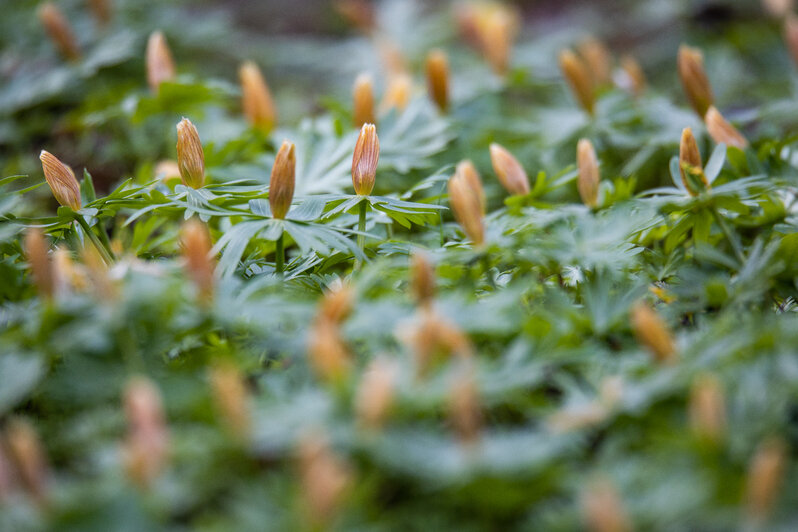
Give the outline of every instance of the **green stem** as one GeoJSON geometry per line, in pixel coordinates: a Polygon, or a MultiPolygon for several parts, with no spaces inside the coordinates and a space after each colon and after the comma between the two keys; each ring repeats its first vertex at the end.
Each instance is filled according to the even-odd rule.
{"type": "Polygon", "coordinates": [[[284,233],[281,233],[275,243],[276,244],[275,255],[275,269],[278,274],[282,275],[284,268],[284,262],[285,258],[284,251],[284,233]]]}
{"type": "Polygon", "coordinates": [[[493,279],[491,272],[490,273],[491,267],[489,257],[487,252],[484,252],[481,257],[482,262],[484,271],[488,279],[490,286],[494,289],[496,289],[496,285],[493,279]]]}
{"type": "Polygon", "coordinates": [[[114,262],[113,256],[110,249],[106,248],[100,241],[97,236],[88,225],[82,215],[77,215],[76,219],[86,235],[98,251],[106,263],[110,265],[114,262]]]}
{"type": "Polygon", "coordinates": [[[738,240],[734,238],[726,222],[715,207],[711,207],[711,211],[714,217],[725,237],[730,244],[737,258],[742,265],[745,261],[745,257],[741,248],[738,240]]]}
{"type": "MultiPolygon", "coordinates": [[[[366,218],[368,206],[368,202],[364,198],[358,205],[359,212],[358,227],[358,232],[362,234],[357,234],[357,245],[361,252],[364,252],[365,244],[365,235],[364,235],[366,227],[366,218]]],[[[356,260],[355,265],[356,270],[361,268],[362,264],[360,260],[356,260]]]]}

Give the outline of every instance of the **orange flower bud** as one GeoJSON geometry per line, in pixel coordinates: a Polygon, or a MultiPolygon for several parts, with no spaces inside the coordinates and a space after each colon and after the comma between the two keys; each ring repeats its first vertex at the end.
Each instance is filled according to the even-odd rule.
{"type": "Polygon", "coordinates": [[[192,122],[184,117],[177,125],[177,134],[178,138],[176,147],[178,163],[182,180],[186,186],[196,189],[201,188],[204,184],[205,178],[204,153],[197,129],[192,122]]]}
{"type": "Polygon", "coordinates": [[[181,242],[187,270],[198,290],[201,300],[207,301],[212,298],[214,290],[214,271],[215,267],[214,260],[210,257],[211,249],[211,242],[207,227],[199,220],[193,218],[185,222],[181,230],[181,242]]]}
{"type": "Polygon", "coordinates": [[[736,147],[740,149],[744,149],[748,146],[748,142],[744,136],[731,124],[722,115],[714,106],[710,106],[705,117],[705,123],[709,134],[716,143],[736,147]]]}
{"type": "Polygon", "coordinates": [[[457,374],[450,389],[449,398],[449,413],[451,422],[461,441],[466,444],[473,444],[478,441],[482,424],[482,413],[474,369],[471,363],[465,362],[457,374]]]}
{"type": "Polygon", "coordinates": [[[252,126],[265,132],[270,131],[275,125],[277,118],[277,111],[268,86],[258,66],[253,61],[246,61],[239,67],[239,76],[242,93],[242,106],[245,117],[252,126]]]}
{"type": "Polygon", "coordinates": [[[445,52],[439,49],[435,49],[428,53],[425,64],[428,90],[429,96],[441,111],[446,111],[448,107],[449,93],[449,67],[448,58],[445,52]]]}
{"type": "Polygon", "coordinates": [[[597,479],[590,484],[583,494],[581,502],[582,512],[586,527],[591,532],[626,532],[633,530],[623,506],[621,499],[612,483],[604,479],[597,479]]]}
{"type": "Polygon", "coordinates": [[[455,173],[461,175],[469,185],[474,192],[478,195],[482,214],[484,215],[487,206],[487,202],[480,176],[473,164],[470,160],[462,160],[456,167],[455,173]]]}
{"type": "Polygon", "coordinates": [[[37,227],[29,227],[26,231],[24,241],[24,247],[25,253],[31,268],[35,285],[39,293],[43,298],[50,299],[53,297],[55,290],[55,274],[48,253],[48,242],[42,231],[37,227]]]}
{"type": "Polygon", "coordinates": [[[529,193],[529,183],[527,175],[523,167],[518,161],[510,152],[500,145],[496,143],[492,143],[489,148],[493,168],[502,186],[512,195],[525,195],[529,193]]]}
{"type": "Polygon", "coordinates": [[[165,37],[161,31],[155,31],[149,37],[146,52],[146,60],[147,78],[151,91],[157,95],[161,83],[173,80],[176,76],[176,68],[169,48],[165,37]]]}
{"type": "Polygon", "coordinates": [[[55,198],[61,205],[69,207],[76,212],[81,209],[81,198],[79,185],[71,168],[63,163],[57,158],[49,152],[42,150],[40,157],[45,178],[55,198]]]}
{"type": "Polygon", "coordinates": [[[692,385],[689,406],[689,415],[691,430],[699,439],[716,444],[722,440],[726,432],[726,416],[725,401],[722,386],[718,379],[711,375],[703,375],[695,380],[692,385]]]}
{"type": "Polygon", "coordinates": [[[26,421],[19,419],[14,419],[8,426],[6,434],[6,442],[8,451],[16,466],[17,471],[24,487],[28,494],[35,498],[38,502],[43,503],[47,496],[47,485],[49,477],[49,468],[45,452],[38,436],[32,425],[26,421]]]}
{"type": "Polygon", "coordinates": [[[518,30],[518,15],[502,4],[494,4],[479,15],[478,27],[480,40],[483,51],[489,63],[496,74],[503,75],[508,71],[513,42],[518,30]]]}
{"type": "Polygon", "coordinates": [[[683,183],[690,194],[694,196],[700,192],[700,185],[697,183],[702,183],[704,188],[709,188],[709,183],[704,173],[701,156],[695,139],[689,126],[683,130],[680,144],[679,163],[680,171],[683,183]]]}
{"type": "Polygon", "coordinates": [[[338,324],[325,319],[317,319],[309,332],[308,352],[312,366],[319,377],[327,382],[336,382],[341,380],[349,374],[351,364],[350,362],[351,356],[340,334],[338,324]]]}
{"type": "Polygon", "coordinates": [[[384,357],[380,357],[373,360],[363,374],[355,400],[355,410],[359,424],[369,430],[376,430],[382,427],[394,401],[397,370],[396,364],[384,357]]]}
{"type": "Polygon", "coordinates": [[[484,240],[484,216],[483,212],[484,198],[481,187],[475,190],[473,180],[460,170],[460,164],[457,172],[449,179],[448,186],[450,205],[455,218],[458,222],[467,236],[476,245],[481,245],[484,240]]]}
{"type": "Polygon", "coordinates": [[[75,38],[69,23],[59,8],[51,2],[46,2],[39,7],[38,12],[38,16],[41,23],[52,41],[64,57],[70,60],[77,60],[81,55],[75,38]]]}
{"type": "Polygon", "coordinates": [[[367,123],[363,125],[356,143],[353,155],[352,168],[352,178],[356,195],[369,195],[372,191],[374,187],[377,167],[379,159],[379,141],[374,124],[367,123]]]}
{"type": "Polygon", "coordinates": [[[306,514],[312,523],[314,528],[330,521],[343,500],[352,482],[352,476],[348,465],[332,452],[324,435],[319,433],[310,433],[302,438],[300,442],[298,452],[303,497],[307,510],[306,514]]]}
{"type": "Polygon", "coordinates": [[[89,0],[89,6],[96,20],[102,25],[107,25],[111,19],[111,0],[89,0]]]}
{"type": "Polygon", "coordinates": [[[640,97],[646,89],[647,83],[645,74],[642,68],[636,59],[630,55],[626,55],[621,58],[620,66],[629,84],[628,90],[636,97],[640,97]]]}
{"type": "Polygon", "coordinates": [[[577,183],[580,196],[584,204],[592,208],[598,204],[598,197],[600,178],[600,172],[597,157],[592,143],[587,139],[582,139],[578,141],[577,150],[577,163],[579,175],[577,183]]]}
{"type": "Polygon", "coordinates": [[[137,377],[130,380],[125,388],[123,401],[128,427],[127,437],[123,449],[123,457],[128,477],[141,487],[147,487],[161,473],[168,459],[168,433],[165,420],[160,392],[150,380],[143,377],[137,377]]]}
{"type": "Polygon", "coordinates": [[[767,518],[779,496],[779,492],[787,465],[788,456],[785,443],[780,439],[774,438],[762,442],[758,447],[749,466],[746,490],[746,504],[748,517],[754,521],[761,522],[767,518]]]}
{"type": "Polygon", "coordinates": [[[601,86],[611,83],[612,58],[611,54],[603,42],[591,37],[579,44],[578,51],[589,70],[594,86],[601,86]]]}
{"type": "Polygon", "coordinates": [[[372,79],[370,75],[364,73],[359,75],[355,81],[353,89],[353,99],[354,103],[353,110],[353,119],[355,127],[361,127],[368,123],[376,123],[375,112],[375,104],[372,79]]]}
{"type": "Polygon", "coordinates": [[[318,318],[322,320],[327,320],[335,324],[340,324],[350,313],[352,309],[354,301],[354,293],[349,285],[338,281],[332,285],[326,290],[319,306],[318,318]]]}
{"type": "Polygon", "coordinates": [[[399,74],[391,76],[386,90],[380,105],[382,112],[386,112],[392,109],[399,111],[405,110],[409,102],[412,90],[412,78],[406,74],[399,74]]]}
{"type": "Polygon", "coordinates": [[[295,169],[296,165],[295,150],[294,144],[286,140],[282,144],[275,158],[270,180],[269,193],[269,200],[272,216],[277,219],[284,219],[290,208],[293,197],[295,185],[295,169]]]}
{"type": "Polygon", "coordinates": [[[236,437],[243,439],[249,435],[251,426],[250,400],[246,385],[242,376],[236,367],[231,364],[224,364],[212,368],[210,374],[210,380],[217,409],[223,421],[236,437]]]}
{"type": "Polygon", "coordinates": [[[416,364],[417,375],[422,376],[432,367],[433,363],[440,360],[446,360],[453,355],[465,359],[473,357],[473,347],[467,335],[458,327],[438,315],[429,307],[422,307],[418,318],[411,323],[401,326],[397,332],[398,338],[412,350],[416,364]]]}
{"type": "Polygon", "coordinates": [[[632,328],[639,342],[651,352],[659,362],[672,362],[676,360],[676,350],[670,333],[665,323],[656,311],[642,301],[633,306],[631,312],[631,322],[632,328]]]}
{"type": "Polygon", "coordinates": [[[424,306],[429,305],[434,297],[435,293],[435,273],[433,268],[424,252],[417,251],[412,254],[411,261],[411,290],[418,304],[424,306]]]}
{"type": "Polygon", "coordinates": [[[590,72],[584,62],[568,48],[560,52],[559,61],[561,70],[574,95],[579,103],[589,114],[593,115],[595,104],[595,92],[590,72]]]}
{"type": "Polygon", "coordinates": [[[703,61],[703,56],[700,50],[696,48],[692,48],[686,45],[681,45],[678,52],[678,59],[677,63],[680,79],[690,104],[698,115],[703,118],[709,107],[713,104],[714,98],[711,86],[705,71],[703,61]]]}

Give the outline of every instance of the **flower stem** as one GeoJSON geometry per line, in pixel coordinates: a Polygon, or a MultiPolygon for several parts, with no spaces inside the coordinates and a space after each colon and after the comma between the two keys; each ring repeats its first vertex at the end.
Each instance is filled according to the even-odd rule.
{"type": "MultiPolygon", "coordinates": [[[[367,200],[363,199],[358,206],[359,211],[358,228],[357,242],[358,247],[363,254],[365,245],[365,235],[364,235],[366,227],[366,217],[368,206],[367,200]]],[[[362,266],[362,262],[360,260],[356,260],[355,265],[355,269],[358,270],[362,266]]]]}
{"type": "Polygon", "coordinates": [[[110,249],[105,247],[100,241],[95,233],[90,228],[82,215],[77,215],[76,219],[86,235],[101,255],[106,264],[112,264],[114,260],[113,255],[110,249]]]}
{"type": "Polygon", "coordinates": [[[276,246],[275,253],[275,269],[278,274],[282,275],[284,268],[284,262],[285,258],[284,253],[284,233],[281,233],[275,242],[276,246]]]}

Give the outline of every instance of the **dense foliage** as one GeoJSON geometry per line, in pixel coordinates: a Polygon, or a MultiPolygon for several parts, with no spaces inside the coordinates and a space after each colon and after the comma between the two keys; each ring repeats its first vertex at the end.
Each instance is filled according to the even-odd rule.
{"type": "Polygon", "coordinates": [[[320,8],[326,34],[269,34],[248,29],[219,8],[154,0],[60,1],[56,5],[10,0],[0,16],[0,240],[0,530],[599,530],[794,530],[798,521],[798,284],[798,161],[796,157],[798,25],[782,2],[671,0],[597,2],[568,7],[408,1],[344,1],[320,8]]]}

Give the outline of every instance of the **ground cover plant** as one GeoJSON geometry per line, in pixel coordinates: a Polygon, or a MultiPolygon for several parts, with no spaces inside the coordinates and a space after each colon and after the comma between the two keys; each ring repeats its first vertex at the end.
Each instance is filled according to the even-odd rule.
{"type": "Polygon", "coordinates": [[[0,22],[0,530],[736,530],[794,530],[798,524],[798,307],[798,157],[798,24],[789,1],[672,0],[539,3],[380,1],[298,2],[294,18],[284,3],[175,3],[152,0],[10,0],[0,22]]]}

